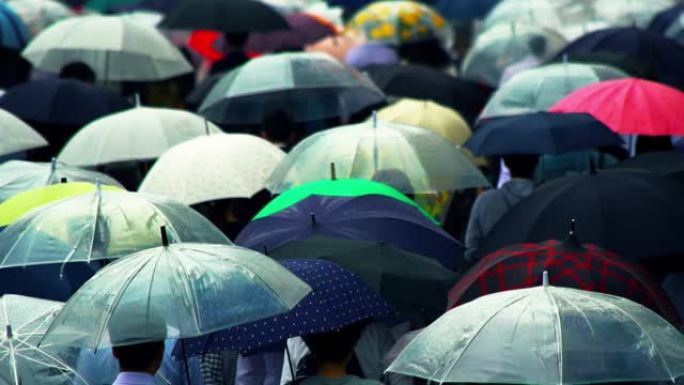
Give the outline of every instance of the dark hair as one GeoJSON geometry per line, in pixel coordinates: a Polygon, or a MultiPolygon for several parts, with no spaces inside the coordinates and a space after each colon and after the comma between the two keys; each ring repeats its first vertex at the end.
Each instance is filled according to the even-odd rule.
{"type": "Polygon", "coordinates": [[[60,78],[77,80],[88,83],[95,83],[96,79],[96,75],[92,68],[85,63],[81,62],[73,62],[64,66],[61,70],[59,76],[60,78]]]}
{"type": "Polygon", "coordinates": [[[510,171],[512,177],[532,179],[536,167],[539,161],[539,155],[516,154],[514,155],[507,155],[503,156],[504,163],[510,171]]]}
{"type": "Polygon", "coordinates": [[[157,342],[151,342],[133,345],[112,347],[112,352],[118,361],[121,371],[145,372],[148,370],[158,361],[164,350],[164,341],[159,341],[157,342]]]}
{"type": "Polygon", "coordinates": [[[284,143],[289,141],[294,130],[294,122],[290,113],[284,110],[278,110],[265,117],[262,123],[262,130],[269,141],[282,142],[284,143]]]}
{"type": "Polygon", "coordinates": [[[318,362],[337,363],[345,362],[349,359],[366,323],[364,322],[351,324],[336,331],[306,335],[302,337],[311,352],[316,358],[318,362]]]}

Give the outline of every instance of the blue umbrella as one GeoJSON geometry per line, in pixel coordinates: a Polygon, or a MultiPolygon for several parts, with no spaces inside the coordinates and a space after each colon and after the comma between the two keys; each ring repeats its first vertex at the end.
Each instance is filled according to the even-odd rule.
{"type": "Polygon", "coordinates": [[[0,47],[16,50],[22,49],[30,39],[30,35],[27,27],[16,13],[7,6],[4,2],[0,2],[0,47]]]}
{"type": "Polygon", "coordinates": [[[254,220],[245,227],[236,240],[236,244],[266,253],[270,250],[292,241],[304,240],[316,235],[345,239],[383,242],[410,252],[436,259],[445,267],[452,269],[462,263],[463,249],[462,244],[449,235],[415,207],[388,197],[371,195],[356,197],[334,197],[313,195],[283,210],[269,216],[254,220]]]}
{"type": "Polygon", "coordinates": [[[188,339],[177,345],[174,354],[181,357],[189,357],[227,351],[253,352],[259,349],[281,343],[292,337],[335,330],[360,321],[371,319],[383,322],[393,321],[398,315],[385,300],[362,282],[356,275],[329,261],[300,259],[283,261],[282,265],[312,288],[312,292],[290,311],[277,316],[231,328],[200,337],[188,339]]]}
{"type": "Polygon", "coordinates": [[[435,6],[436,10],[451,21],[460,21],[484,17],[500,0],[437,0],[435,6]]]}
{"type": "Polygon", "coordinates": [[[656,15],[649,25],[648,30],[661,34],[665,34],[665,33],[672,24],[679,19],[680,15],[684,12],[684,3],[679,2],[673,6],[663,11],[656,15]]]}

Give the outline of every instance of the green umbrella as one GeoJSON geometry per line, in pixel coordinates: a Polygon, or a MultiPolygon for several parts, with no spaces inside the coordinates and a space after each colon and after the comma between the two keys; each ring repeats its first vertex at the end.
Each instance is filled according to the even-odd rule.
{"type": "Polygon", "coordinates": [[[80,288],[65,305],[44,336],[41,346],[72,346],[93,349],[199,336],[241,324],[273,316],[288,311],[310,292],[311,288],[275,261],[251,250],[229,245],[196,244],[190,243],[168,244],[162,228],[162,246],[141,251],[114,262],[101,270],[80,288]]]}
{"type": "Polygon", "coordinates": [[[313,195],[324,196],[347,197],[356,197],[368,195],[379,195],[389,197],[408,204],[421,210],[427,217],[432,218],[418,206],[415,202],[399,191],[387,185],[381,183],[360,179],[345,179],[343,180],[323,180],[311,182],[291,189],[286,191],[267,204],[254,218],[254,220],[272,215],[288,208],[313,195]]]}
{"type": "Polygon", "coordinates": [[[562,63],[558,64],[547,65],[537,68],[524,71],[514,76],[500,87],[490,99],[481,115],[480,119],[545,111],[565,96],[577,89],[592,83],[608,80],[629,77],[626,73],[616,68],[604,65],[591,64],[562,63]]]}
{"type": "Polygon", "coordinates": [[[548,279],[545,272],[543,286],[502,292],[484,296],[451,310],[421,332],[398,356],[386,371],[424,379],[437,383],[570,384],[590,384],[610,382],[645,382],[674,381],[684,373],[684,336],[670,324],[654,312],[625,298],[600,293],[560,287],[548,286],[548,279]]]}

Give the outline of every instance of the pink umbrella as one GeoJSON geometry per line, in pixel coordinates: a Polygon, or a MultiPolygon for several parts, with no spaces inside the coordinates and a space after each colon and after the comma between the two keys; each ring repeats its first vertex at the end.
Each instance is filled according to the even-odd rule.
{"type": "Polygon", "coordinates": [[[650,136],[661,136],[684,135],[684,93],[678,90],[662,84],[637,78],[624,78],[624,79],[605,81],[592,84],[581,88],[566,96],[548,110],[552,112],[571,113],[589,113],[602,122],[615,132],[621,134],[632,134],[650,136]]]}

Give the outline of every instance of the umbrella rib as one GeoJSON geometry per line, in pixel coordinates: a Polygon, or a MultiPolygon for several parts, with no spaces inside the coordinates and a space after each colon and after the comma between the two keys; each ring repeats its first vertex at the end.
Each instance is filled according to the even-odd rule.
{"type": "Polygon", "coordinates": [[[174,256],[178,263],[178,268],[186,278],[183,282],[184,285],[191,297],[192,305],[193,309],[192,313],[192,317],[198,332],[201,332],[201,329],[199,317],[199,303],[196,296],[194,292],[190,286],[189,283],[193,281],[192,279],[181,262],[173,253],[168,253],[174,256]]]}
{"type": "Polygon", "coordinates": [[[563,345],[562,328],[561,319],[559,307],[553,295],[549,292],[549,288],[545,287],[541,289],[547,294],[553,304],[556,315],[556,342],[558,346],[558,358],[559,384],[563,384],[563,352],[562,343],[563,345]]]}

